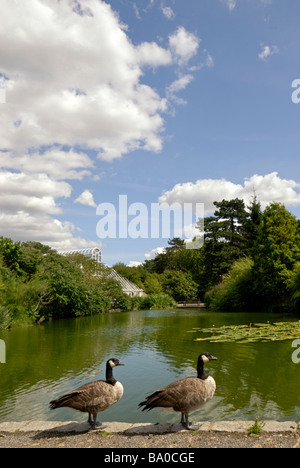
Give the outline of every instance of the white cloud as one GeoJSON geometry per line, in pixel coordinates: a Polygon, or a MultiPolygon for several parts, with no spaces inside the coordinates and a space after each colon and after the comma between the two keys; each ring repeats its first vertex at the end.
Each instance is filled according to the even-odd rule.
{"type": "Polygon", "coordinates": [[[186,88],[188,84],[190,84],[193,79],[194,79],[193,75],[189,74],[186,74],[173,82],[167,89],[172,94],[175,92],[177,92],[186,88]]]}
{"type": "Polygon", "coordinates": [[[6,213],[0,212],[0,216],[1,236],[12,238],[15,241],[25,241],[23,240],[37,241],[48,245],[57,250],[71,250],[79,248],[93,247],[97,247],[101,246],[101,242],[90,241],[74,235],[76,230],[75,226],[68,222],[62,222],[45,214],[36,215],[28,212],[21,211],[13,213],[6,213]]]}
{"type": "Polygon", "coordinates": [[[97,206],[94,200],[93,194],[88,190],[85,190],[74,202],[74,203],[78,203],[84,205],[96,208],[97,206]]]}
{"type": "Polygon", "coordinates": [[[262,50],[260,54],[258,56],[260,60],[265,61],[270,57],[278,53],[279,53],[279,49],[277,46],[273,46],[263,45],[262,43],[262,50]]]}
{"type": "Polygon", "coordinates": [[[29,174],[6,171],[0,171],[0,235],[11,238],[15,241],[24,241],[28,240],[41,242],[49,245],[54,248],[61,249],[69,248],[75,249],[81,247],[94,246],[95,242],[84,239],[76,236],[76,227],[68,222],[63,222],[52,216],[61,214],[62,210],[58,200],[71,197],[72,188],[67,182],[53,180],[45,174],[29,174]]]}
{"type": "Polygon", "coordinates": [[[164,16],[169,20],[173,20],[174,19],[176,15],[174,11],[171,7],[167,6],[166,7],[162,5],[161,8],[162,11],[164,16]]]}
{"type": "Polygon", "coordinates": [[[140,65],[147,65],[155,67],[168,65],[172,64],[172,56],[170,51],[159,46],[154,42],[148,43],[150,42],[145,42],[136,47],[137,55],[137,60],[140,65]]]}
{"type": "Polygon", "coordinates": [[[169,48],[165,49],[154,42],[147,42],[134,46],[126,33],[126,29],[110,6],[102,0],[85,0],[84,7],[76,0],[34,0],[22,3],[22,20],[20,20],[20,3],[15,0],[2,0],[0,25],[2,29],[0,73],[6,76],[6,100],[5,111],[0,114],[0,149],[25,153],[31,148],[37,149],[53,145],[70,148],[79,147],[83,150],[90,149],[97,151],[100,158],[110,161],[134,150],[160,151],[162,147],[162,132],[164,128],[163,113],[166,109],[166,100],[148,85],[142,84],[143,66],[154,67],[176,65],[184,66],[198,53],[200,38],[181,27],[169,36],[169,48]]]}
{"type": "Polygon", "coordinates": [[[205,214],[212,214],[215,210],[214,201],[221,201],[224,199],[228,200],[236,198],[243,199],[247,206],[255,194],[261,203],[263,210],[267,204],[274,201],[283,203],[287,206],[296,206],[300,205],[300,183],[292,180],[281,179],[276,171],[265,176],[257,175],[244,179],[244,184],[237,184],[224,179],[201,179],[194,183],[189,183],[177,184],[170,190],[163,193],[159,199],[159,203],[164,203],[172,204],[177,202],[182,203],[205,203],[205,214]]]}
{"type": "Polygon", "coordinates": [[[33,0],[22,3],[22,22],[19,15],[20,5],[18,1],[2,0],[0,24],[3,31],[1,45],[1,73],[8,77],[5,111],[0,116],[0,145],[3,149],[25,151],[29,148],[58,144],[70,147],[78,146],[98,151],[100,156],[110,160],[137,148],[149,149],[152,138],[162,141],[160,133],[163,128],[161,113],[164,107],[164,101],[153,89],[140,83],[142,73],[141,62],[154,65],[170,62],[170,53],[153,44],[136,47],[131,43],[121,22],[108,4],[97,0],[85,0],[85,10],[79,10],[79,2],[43,0],[33,0]],[[149,57],[150,50],[154,58],[149,57]]]}
{"type": "Polygon", "coordinates": [[[176,96],[176,93],[183,90],[194,80],[194,76],[190,74],[187,74],[182,76],[176,80],[167,87],[166,93],[168,100],[182,105],[186,104],[186,101],[176,96]]]}
{"type": "Polygon", "coordinates": [[[205,50],[206,56],[205,65],[209,68],[211,68],[214,64],[214,60],[213,58],[208,51],[205,50]]]}
{"type": "Polygon", "coordinates": [[[130,267],[136,267],[142,265],[142,262],[136,261],[130,261],[127,266],[130,267]]]}
{"type": "Polygon", "coordinates": [[[238,0],[224,0],[228,7],[231,12],[236,6],[237,2],[237,1],[238,0]]]}
{"type": "Polygon", "coordinates": [[[175,61],[180,65],[186,65],[192,57],[196,55],[198,51],[201,40],[197,36],[192,33],[188,32],[185,28],[181,26],[177,30],[174,34],[170,35],[169,40],[170,49],[173,54],[175,61]]]}
{"type": "Polygon", "coordinates": [[[60,207],[55,203],[55,198],[68,198],[71,193],[71,186],[64,182],[53,181],[46,174],[41,174],[27,175],[23,173],[14,173],[6,171],[0,171],[0,208],[2,212],[20,211],[27,210],[31,212],[46,212],[52,214],[56,214],[61,212],[60,207]]]}
{"type": "Polygon", "coordinates": [[[23,154],[15,154],[12,152],[0,152],[0,168],[13,168],[20,171],[32,174],[35,173],[44,173],[56,180],[71,179],[76,180],[80,180],[87,176],[92,175],[90,169],[94,167],[93,161],[83,152],[78,153],[74,151],[64,151],[60,148],[55,148],[55,147],[43,153],[36,152],[23,154]]]}
{"type": "MultiPolygon", "coordinates": [[[[234,10],[239,0],[222,0],[222,2],[226,4],[229,10],[232,11],[234,10]]],[[[272,4],[272,0],[259,0],[260,3],[267,4],[269,5],[272,4]]]]}
{"type": "MultiPolygon", "coordinates": [[[[1,209],[0,234],[19,240],[40,240],[63,249],[82,247],[93,243],[76,236],[77,228],[70,223],[59,221],[57,215],[64,216],[62,201],[71,197],[72,185],[64,181],[81,180],[94,175],[95,165],[90,154],[97,154],[100,159],[111,161],[137,149],[154,152],[160,152],[163,146],[164,114],[168,109],[168,97],[161,97],[155,89],[143,83],[143,67],[173,67],[177,73],[179,68],[182,77],[171,85],[174,91],[184,89],[184,69],[198,52],[200,39],[182,27],[170,35],[167,49],[151,41],[134,46],[127,33],[127,28],[121,21],[110,5],[102,0],[33,0],[22,2],[15,0],[2,0],[0,21],[1,39],[1,53],[0,76],[5,78],[5,99],[0,116],[0,205],[1,209]]],[[[95,207],[92,198],[82,194],[76,201],[95,207]]]]}
{"type": "Polygon", "coordinates": [[[158,255],[162,253],[165,253],[165,248],[161,247],[158,247],[150,251],[145,253],[144,255],[146,260],[150,260],[155,258],[158,255]]]}

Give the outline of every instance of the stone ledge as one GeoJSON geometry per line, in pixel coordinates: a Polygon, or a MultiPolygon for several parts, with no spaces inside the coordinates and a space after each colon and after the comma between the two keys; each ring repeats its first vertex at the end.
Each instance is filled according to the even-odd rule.
{"type": "MultiPolygon", "coordinates": [[[[35,432],[79,433],[84,433],[89,431],[90,427],[88,423],[82,423],[74,421],[59,422],[55,421],[25,421],[21,422],[8,422],[0,423],[0,433],[35,432]]],[[[107,422],[102,424],[105,426],[103,430],[109,433],[122,433],[126,435],[137,435],[156,434],[174,433],[186,430],[178,423],[135,423],[113,422],[107,422]]],[[[199,426],[199,432],[215,432],[238,433],[248,433],[248,429],[254,424],[250,421],[221,421],[219,422],[204,422],[194,423],[199,426]]],[[[275,421],[266,421],[262,431],[265,433],[294,433],[300,428],[300,424],[292,421],[279,422],[275,421]]]]}

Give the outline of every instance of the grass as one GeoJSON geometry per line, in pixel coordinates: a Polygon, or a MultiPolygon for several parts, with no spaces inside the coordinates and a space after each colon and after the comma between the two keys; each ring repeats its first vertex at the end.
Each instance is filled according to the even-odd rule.
{"type": "Polygon", "coordinates": [[[257,404],[257,416],[255,419],[254,423],[248,430],[248,434],[251,435],[260,435],[263,431],[263,427],[265,426],[265,422],[264,421],[260,421],[259,414],[259,408],[257,404]]]}

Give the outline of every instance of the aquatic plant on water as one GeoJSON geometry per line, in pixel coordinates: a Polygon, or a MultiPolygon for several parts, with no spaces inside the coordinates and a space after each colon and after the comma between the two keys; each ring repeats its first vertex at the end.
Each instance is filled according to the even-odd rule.
{"type": "Polygon", "coordinates": [[[272,323],[251,323],[248,325],[243,325],[225,326],[217,327],[213,326],[209,328],[194,328],[191,332],[200,333],[205,336],[196,337],[194,341],[225,342],[233,342],[244,343],[262,341],[260,342],[277,341],[292,340],[300,336],[300,321],[295,322],[279,322],[271,324],[272,323]]]}

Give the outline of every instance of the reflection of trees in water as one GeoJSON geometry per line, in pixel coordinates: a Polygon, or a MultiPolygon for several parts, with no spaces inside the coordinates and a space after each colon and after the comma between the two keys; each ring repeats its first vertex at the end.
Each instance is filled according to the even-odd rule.
{"type": "MultiPolygon", "coordinates": [[[[200,335],[189,332],[194,328],[256,322],[252,314],[214,314],[204,311],[170,311],[123,312],[90,317],[55,321],[24,329],[15,329],[5,333],[7,363],[0,366],[0,407],[6,408],[16,406],[15,401],[24,396],[24,403],[18,402],[20,407],[37,395],[45,406],[50,398],[79,384],[104,376],[104,362],[110,357],[119,357],[126,363],[122,376],[125,388],[124,401],[117,403],[125,421],[129,406],[132,414],[136,410],[138,397],[155,390],[175,379],[196,374],[197,357],[201,352],[208,351],[219,358],[213,365],[207,365],[206,372],[215,378],[217,385],[215,396],[208,406],[199,412],[199,417],[205,419],[215,418],[224,419],[242,416],[256,417],[256,403],[258,403],[261,418],[286,418],[294,415],[299,405],[300,365],[294,364],[291,358],[293,350],[290,342],[250,343],[211,343],[193,341],[200,335]]],[[[149,417],[161,420],[157,414],[149,417]]],[[[259,314],[259,320],[264,321],[263,316],[259,314]]]]}

